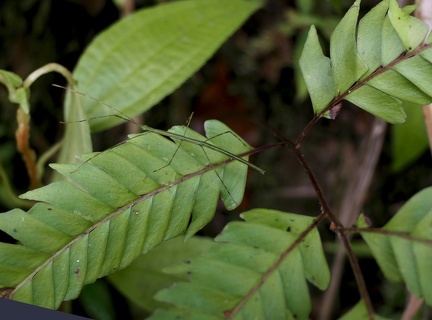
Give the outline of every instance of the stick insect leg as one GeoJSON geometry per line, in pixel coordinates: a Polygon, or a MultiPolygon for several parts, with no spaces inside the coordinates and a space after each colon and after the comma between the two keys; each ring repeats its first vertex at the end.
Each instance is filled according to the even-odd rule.
{"type": "MultiPolygon", "coordinates": [[[[217,134],[212,137],[205,140],[205,142],[211,142],[211,140],[213,140],[226,134],[229,134],[235,138],[246,148],[250,148],[250,146],[248,145],[240,138],[234,133],[231,131],[227,131],[217,134]]],[[[222,178],[215,168],[215,172],[222,184],[225,190],[233,202],[237,206],[241,204],[237,202],[234,197],[231,193],[229,189],[225,184],[222,178]]],[[[203,146],[201,146],[208,160],[210,161],[210,160],[203,146]]]]}
{"type": "MultiPolygon", "coordinates": [[[[215,167],[214,172],[215,173],[222,184],[226,192],[227,192],[231,199],[235,204],[237,206],[240,204],[236,202],[234,198],[230,192],[228,188],[223,181],[222,177],[221,177],[217,171],[217,167],[216,169],[215,167]]],[[[211,162],[211,161],[205,150],[203,146],[200,146],[202,149],[205,155],[209,162],[210,164],[211,162]]],[[[210,140],[209,138],[207,141],[210,140]]]]}
{"type": "MultiPolygon", "coordinates": [[[[106,106],[116,111],[119,114],[115,114],[102,116],[100,118],[111,116],[115,116],[116,117],[134,124],[141,128],[144,132],[140,135],[150,132],[153,132],[173,138],[179,138],[180,142],[177,147],[168,163],[164,166],[154,171],[158,171],[170,165],[178,151],[184,141],[189,141],[186,139],[181,139],[180,136],[185,137],[193,114],[192,113],[187,122],[187,125],[182,135],[177,135],[169,134],[160,130],[155,129],[136,123],[132,118],[104,102],[93,97],[88,96],[89,97],[94,100],[101,104],[106,106]]],[[[228,133],[232,135],[246,147],[247,147],[246,143],[231,131],[225,131],[227,132],[220,133],[206,140],[200,140],[204,144],[200,144],[196,141],[203,151],[210,165],[211,163],[210,158],[204,148],[206,143],[211,140],[221,136],[228,133]]],[[[238,205],[219,173],[215,170],[216,175],[221,182],[225,190],[235,204],[238,205]]],[[[100,153],[96,153],[93,157],[87,159],[76,168],[73,172],[79,169],[81,166],[95,158],[100,153]]],[[[87,96],[84,94],[74,90],[61,87],[67,90],[70,90],[75,93],[79,94],[83,96],[87,96]]],[[[82,120],[74,121],[75,122],[89,121],[91,119],[82,120]]],[[[119,143],[112,147],[110,149],[120,145],[126,141],[119,143]]],[[[134,137],[129,138],[133,139],[134,137]]],[[[194,139],[188,140],[190,141],[194,139]]]]}
{"type": "MultiPolygon", "coordinates": [[[[93,120],[91,119],[96,119],[108,117],[115,117],[128,121],[133,121],[131,122],[137,125],[133,120],[123,116],[124,115],[112,114],[111,115],[107,115],[85,119],[78,120],[69,122],[60,122],[63,123],[78,123],[93,120]]],[[[96,153],[95,155],[87,159],[78,166],[71,172],[69,173],[73,173],[75,172],[84,165],[99,155],[101,153],[96,153]]],[[[111,147],[106,150],[109,150],[125,143],[127,140],[118,143],[111,147]]],[[[135,137],[133,137],[129,139],[133,139],[135,137]]]]}
{"type": "MultiPolygon", "coordinates": [[[[180,141],[177,146],[176,149],[171,157],[171,158],[168,163],[164,166],[160,168],[155,170],[154,172],[156,172],[165,168],[171,165],[172,162],[174,158],[181,146],[184,140],[180,140],[180,141]]],[[[188,119],[187,118],[185,129],[183,133],[183,136],[187,135],[186,134],[193,116],[193,112],[192,112],[188,119]]]]}

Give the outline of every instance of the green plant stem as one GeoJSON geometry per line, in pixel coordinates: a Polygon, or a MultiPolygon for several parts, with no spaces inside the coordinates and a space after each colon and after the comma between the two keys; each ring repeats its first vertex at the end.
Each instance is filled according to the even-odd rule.
{"type": "Polygon", "coordinates": [[[23,87],[27,89],[28,88],[41,76],[48,73],[52,72],[56,72],[62,75],[67,81],[70,86],[73,87],[75,86],[75,82],[72,75],[70,71],[61,65],[56,63],[49,63],[38,69],[34,71],[25,79],[23,83],[23,87]]]}
{"type": "MultiPolygon", "coordinates": [[[[21,154],[27,170],[30,181],[30,189],[35,189],[40,186],[40,178],[42,175],[41,167],[36,164],[36,153],[30,146],[29,139],[30,141],[30,119],[31,119],[28,101],[26,103],[26,107],[21,104],[17,111],[17,120],[18,126],[15,134],[16,138],[17,149],[21,154]]],[[[41,76],[50,72],[58,72],[66,78],[70,86],[74,87],[74,82],[71,72],[64,67],[56,63],[49,63],[31,73],[22,83],[22,87],[27,91],[33,83],[41,76]]]]}

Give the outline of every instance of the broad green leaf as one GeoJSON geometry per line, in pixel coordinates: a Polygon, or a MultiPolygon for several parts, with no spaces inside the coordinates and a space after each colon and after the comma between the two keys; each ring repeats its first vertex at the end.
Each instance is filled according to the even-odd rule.
{"type": "MultiPolygon", "coordinates": [[[[372,253],[386,277],[394,281],[401,281],[405,282],[408,288],[414,295],[424,298],[427,305],[432,305],[432,290],[430,286],[432,279],[432,235],[430,231],[432,223],[432,188],[427,188],[414,195],[383,228],[383,233],[370,233],[365,229],[361,234],[364,239],[371,249],[372,253]],[[391,231],[401,234],[389,234],[385,231],[391,231]]],[[[357,225],[362,228],[367,227],[364,216],[360,216],[357,225]]]]}
{"type": "Polygon", "coordinates": [[[147,253],[139,257],[130,265],[126,268],[110,275],[108,279],[122,294],[135,304],[147,311],[152,312],[158,308],[165,307],[166,305],[154,300],[153,296],[159,291],[171,285],[176,281],[180,280],[178,277],[164,273],[162,269],[194,257],[209,249],[214,243],[207,238],[193,237],[185,241],[183,237],[179,237],[164,242],[147,253]]]}
{"type": "Polygon", "coordinates": [[[158,300],[174,304],[176,306],[164,311],[159,310],[152,315],[151,319],[172,319],[176,316],[199,316],[203,319],[223,319],[227,317],[235,319],[307,319],[311,308],[311,303],[306,279],[324,290],[329,284],[330,275],[322,249],[319,234],[314,227],[300,244],[295,244],[296,240],[313,222],[313,218],[279,211],[263,209],[255,209],[242,214],[243,221],[230,222],[216,239],[216,243],[206,252],[179,265],[167,268],[166,272],[183,278],[186,282],[181,282],[170,288],[161,291],[155,296],[158,300]]]}
{"type": "Polygon", "coordinates": [[[418,108],[417,105],[412,105],[405,103],[404,105],[404,109],[408,117],[406,122],[392,127],[392,169],[398,171],[410,164],[428,149],[428,140],[425,125],[423,112],[422,108],[418,108]]]}
{"type": "Polygon", "coordinates": [[[219,121],[211,120],[204,125],[209,132],[206,138],[186,127],[177,127],[172,130],[182,134],[166,133],[172,140],[154,132],[148,132],[134,136],[124,143],[104,152],[82,155],[82,164],[53,164],[53,168],[68,178],[26,193],[21,197],[38,202],[27,212],[17,209],[0,214],[0,229],[20,241],[18,245],[0,244],[0,271],[0,285],[7,290],[7,296],[12,299],[49,308],[57,308],[62,301],[76,298],[84,285],[127,266],[137,257],[153,248],[163,241],[184,234],[189,237],[207,224],[213,217],[219,197],[235,196],[229,203],[231,209],[240,204],[243,193],[247,164],[236,165],[236,156],[252,149],[226,126],[219,121]]]}
{"type": "MultiPolygon", "coordinates": [[[[80,59],[74,71],[74,76],[78,83],[78,91],[86,93],[103,101],[123,113],[133,116],[146,111],[178,87],[204,64],[228,37],[256,10],[260,7],[261,1],[253,0],[191,0],[189,1],[177,1],[141,10],[123,19],[99,35],[90,45],[80,59]]],[[[86,98],[83,102],[83,108],[88,118],[99,117],[91,122],[91,130],[100,130],[108,128],[125,120],[114,117],[100,117],[114,112],[101,106],[97,101],[86,98]]]]}
{"type": "Polygon", "coordinates": [[[360,1],[356,1],[336,28],[331,38],[330,51],[331,64],[324,68],[318,68],[318,61],[328,59],[323,56],[318,57],[316,52],[321,53],[316,33],[312,27],[302,55],[303,60],[301,67],[313,103],[314,113],[329,117],[328,113],[322,113],[323,110],[330,111],[344,99],[350,101],[366,111],[391,123],[403,123],[406,118],[403,108],[404,104],[411,104],[423,105],[432,102],[432,91],[429,85],[429,80],[432,76],[432,50],[428,44],[424,44],[427,27],[424,23],[408,15],[414,10],[412,6],[400,8],[395,0],[385,0],[375,7],[362,18],[356,31],[357,19],[360,1]],[[329,74],[333,74],[336,93],[326,80],[329,74]],[[354,38],[357,31],[357,42],[354,38]]]}

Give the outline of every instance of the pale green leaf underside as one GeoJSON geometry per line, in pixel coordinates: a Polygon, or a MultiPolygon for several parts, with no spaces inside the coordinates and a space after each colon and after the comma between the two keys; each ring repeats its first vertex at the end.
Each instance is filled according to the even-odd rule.
{"type": "MultiPolygon", "coordinates": [[[[205,63],[216,50],[260,5],[260,1],[252,0],[193,0],[189,1],[177,1],[141,10],[123,19],[99,35],[90,45],[80,59],[74,71],[74,77],[78,83],[78,90],[97,98],[114,107],[121,112],[133,116],[150,108],[178,87],[205,63]]],[[[84,99],[83,107],[87,117],[99,117],[91,121],[91,130],[101,130],[125,120],[114,117],[100,117],[114,112],[90,99],[84,99]]]]}
{"type": "Polygon", "coordinates": [[[330,275],[322,248],[318,231],[314,228],[300,244],[294,247],[291,251],[287,251],[305,229],[313,223],[314,218],[267,209],[256,209],[241,214],[247,222],[231,222],[216,239],[216,244],[200,256],[187,260],[183,264],[165,269],[170,274],[182,277],[189,282],[181,282],[171,288],[162,290],[155,297],[162,301],[172,303],[176,306],[168,310],[157,310],[150,319],[176,319],[176,316],[189,318],[193,316],[203,319],[224,319],[228,313],[233,319],[307,319],[311,305],[306,279],[321,289],[326,289],[330,280],[330,275]]]}
{"type": "Polygon", "coordinates": [[[432,67],[431,60],[432,50],[427,43],[423,45],[428,29],[426,24],[409,15],[413,7],[400,8],[395,0],[384,0],[375,7],[360,20],[357,30],[357,39],[355,39],[357,19],[360,0],[357,0],[347,13],[332,35],[330,47],[330,60],[323,55],[315,30],[311,28],[300,62],[301,69],[310,95],[315,113],[328,118],[328,113],[322,112],[331,108],[343,99],[350,101],[366,111],[391,123],[402,123],[407,119],[402,106],[406,102],[422,105],[432,102],[432,91],[429,85],[432,74],[432,67]],[[407,57],[402,55],[408,51],[407,57]]]}
{"type": "MultiPolygon", "coordinates": [[[[423,297],[428,305],[432,305],[432,288],[430,284],[432,280],[432,235],[430,231],[432,226],[432,188],[427,188],[414,195],[383,228],[385,230],[400,232],[410,236],[411,240],[400,236],[364,232],[360,233],[369,246],[373,254],[384,274],[389,279],[395,281],[401,281],[405,282],[409,290],[418,297],[423,297]]],[[[356,223],[360,227],[367,227],[363,214],[356,223]]]]}
{"type": "Polygon", "coordinates": [[[192,258],[208,250],[214,243],[211,239],[207,238],[194,236],[185,241],[184,237],[178,237],[164,242],[149,252],[140,256],[130,265],[124,269],[114,273],[108,276],[108,280],[115,286],[117,290],[136,305],[149,312],[152,312],[158,308],[166,307],[166,304],[156,301],[153,297],[157,292],[172,285],[175,282],[181,280],[177,277],[163,272],[162,269],[169,266],[180,263],[185,260],[192,258]]]}
{"type": "MultiPolygon", "coordinates": [[[[190,236],[207,224],[213,217],[220,195],[228,210],[240,205],[243,195],[247,171],[247,165],[219,152],[180,139],[170,140],[151,131],[131,138],[126,142],[102,153],[82,156],[83,164],[56,164],[51,166],[68,179],[25,193],[22,198],[39,201],[28,213],[18,209],[0,214],[0,228],[19,241],[20,245],[0,244],[0,287],[15,287],[9,294],[12,299],[50,308],[57,308],[62,301],[76,298],[85,284],[125,267],[141,254],[150,250],[164,240],[183,234],[190,236]]],[[[207,138],[185,127],[173,127],[172,132],[209,143],[222,148],[234,154],[241,154],[252,149],[220,121],[211,120],[206,122],[207,138]]]]}

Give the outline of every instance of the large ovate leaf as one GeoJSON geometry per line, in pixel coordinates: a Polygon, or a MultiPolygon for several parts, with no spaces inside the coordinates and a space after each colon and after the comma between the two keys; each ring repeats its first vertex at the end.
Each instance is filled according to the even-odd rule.
{"type": "Polygon", "coordinates": [[[323,253],[319,234],[316,228],[309,228],[313,223],[314,218],[267,209],[255,209],[241,214],[246,221],[230,222],[216,239],[217,242],[210,249],[198,257],[186,260],[183,264],[165,269],[168,273],[183,277],[187,282],[181,282],[168,289],[161,290],[155,297],[162,301],[172,303],[175,307],[165,310],[157,310],[150,319],[223,319],[227,316],[234,319],[307,319],[311,308],[311,303],[306,279],[321,289],[325,289],[329,285],[330,275],[326,260],[323,253]],[[302,241],[297,240],[303,234],[302,241]]]}
{"type": "Polygon", "coordinates": [[[343,99],[350,101],[366,111],[391,123],[403,123],[406,118],[403,107],[405,103],[421,105],[432,102],[432,91],[429,84],[432,73],[432,52],[430,39],[426,40],[428,28],[426,24],[411,15],[412,7],[400,8],[395,0],[384,0],[364,16],[360,21],[356,30],[359,3],[361,1],[357,0],[342,20],[332,35],[330,47],[330,60],[323,55],[316,34],[312,28],[305,46],[300,63],[304,78],[310,94],[314,111],[318,116],[333,117],[327,112],[340,103],[343,99]],[[333,79],[335,89],[330,80],[333,79]]]}
{"type": "Polygon", "coordinates": [[[173,139],[168,139],[154,132],[148,132],[134,136],[122,144],[106,151],[82,156],[83,164],[53,164],[53,168],[68,178],[26,193],[22,198],[39,201],[27,212],[17,209],[0,214],[0,228],[21,243],[16,245],[0,243],[0,286],[7,289],[4,293],[12,299],[50,308],[57,308],[62,301],[76,298],[85,284],[125,267],[141,254],[150,250],[163,241],[184,234],[189,237],[212,220],[220,194],[228,209],[232,209],[239,205],[243,196],[247,171],[247,165],[224,153],[242,154],[252,149],[220,121],[210,120],[205,123],[207,138],[185,127],[174,127],[169,133],[173,139]],[[212,143],[213,149],[205,147],[212,143]],[[223,153],[216,149],[225,148],[223,153]]]}
{"type": "MultiPolygon", "coordinates": [[[[78,83],[78,90],[97,98],[114,107],[121,112],[133,116],[150,108],[178,87],[205,63],[220,46],[262,3],[258,0],[190,0],[188,1],[177,1],[140,10],[115,24],[96,38],[81,57],[73,74],[78,83]]],[[[100,117],[105,114],[112,114],[111,110],[90,99],[84,99],[83,108],[89,118],[99,117],[91,121],[91,130],[101,130],[125,120],[113,117],[100,117]]]]}
{"type": "Polygon", "coordinates": [[[432,288],[429,283],[432,283],[432,235],[431,231],[432,221],[432,188],[427,188],[414,195],[381,230],[383,231],[368,232],[366,220],[362,214],[357,221],[357,226],[365,229],[360,229],[361,235],[369,246],[373,255],[377,261],[385,276],[389,279],[395,281],[401,281],[405,282],[408,288],[414,295],[424,298],[427,304],[432,305],[432,288]]]}

